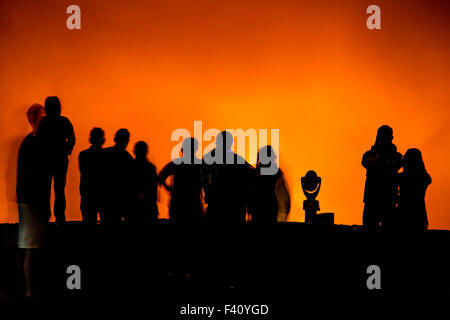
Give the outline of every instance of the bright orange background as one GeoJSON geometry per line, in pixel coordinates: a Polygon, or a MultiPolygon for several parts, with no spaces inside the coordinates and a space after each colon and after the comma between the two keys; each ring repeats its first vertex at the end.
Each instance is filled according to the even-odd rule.
{"type": "MultiPolygon", "coordinates": [[[[361,224],[364,171],[360,163],[363,152],[373,144],[377,128],[384,123],[394,127],[395,142],[402,153],[412,146],[422,150],[427,168],[433,179],[426,197],[431,228],[450,228],[448,191],[450,186],[449,82],[450,46],[449,35],[450,7],[448,1],[411,1],[399,3],[375,1],[381,7],[382,31],[366,29],[366,9],[373,1],[247,1],[243,0],[223,1],[202,0],[188,1],[78,1],[0,1],[0,131],[0,222],[17,222],[15,198],[15,176],[17,151],[20,141],[30,130],[24,113],[33,102],[43,103],[47,94],[61,97],[64,114],[72,120],[76,131],[77,143],[70,164],[67,189],[69,219],[80,220],[77,158],[79,151],[88,147],[88,132],[94,125],[104,128],[107,135],[106,146],[111,145],[114,132],[123,126],[131,130],[130,151],[137,140],[146,140],[150,146],[150,159],[159,169],[170,160],[170,152],[175,143],[170,141],[171,132],[178,127],[193,130],[193,120],[203,120],[203,128],[255,128],[280,129],[280,165],[286,172],[293,196],[293,208],[289,220],[302,221],[302,195],[298,180],[310,169],[315,169],[324,180],[319,197],[322,211],[335,212],[337,224],[361,224]],[[82,12],[82,30],[73,32],[66,28],[66,7],[71,4],[80,5],[82,12]]],[[[162,195],[160,207],[164,217],[167,213],[167,197],[162,195]]]]}

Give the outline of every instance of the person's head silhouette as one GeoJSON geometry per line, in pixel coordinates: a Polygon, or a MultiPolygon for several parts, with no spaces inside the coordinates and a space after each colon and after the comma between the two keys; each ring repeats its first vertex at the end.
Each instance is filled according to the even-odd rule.
{"type": "Polygon", "coordinates": [[[426,171],[424,163],[420,149],[412,148],[407,150],[403,158],[403,163],[404,171],[405,173],[422,172],[426,171]]]}
{"type": "Polygon", "coordinates": [[[260,170],[260,174],[265,175],[273,175],[277,174],[279,170],[277,162],[276,163],[277,156],[272,146],[268,145],[263,147],[258,151],[257,158],[257,166],[260,170]]]}
{"type": "Polygon", "coordinates": [[[198,149],[198,142],[196,138],[190,137],[183,140],[182,146],[181,150],[183,157],[186,161],[183,163],[190,163],[190,164],[194,163],[193,160],[198,149]]]}
{"type": "Polygon", "coordinates": [[[104,144],[105,140],[104,136],[104,132],[101,128],[95,127],[90,132],[90,136],[89,140],[92,145],[96,147],[100,147],[104,144]]]}
{"type": "Polygon", "coordinates": [[[221,131],[216,137],[216,148],[226,151],[230,151],[233,144],[233,135],[230,133],[226,131],[221,131]]]}
{"type": "Polygon", "coordinates": [[[128,145],[130,137],[130,134],[128,130],[123,128],[117,131],[114,138],[114,143],[115,141],[116,146],[122,149],[125,149],[128,145]]]}
{"type": "Polygon", "coordinates": [[[35,103],[27,110],[27,118],[32,128],[33,133],[36,133],[40,122],[41,120],[44,115],[44,108],[42,105],[35,103]]]}
{"type": "Polygon", "coordinates": [[[136,157],[137,158],[141,159],[145,159],[147,157],[148,151],[148,146],[146,142],[143,141],[139,141],[135,144],[134,149],[134,153],[136,157]]]}
{"type": "Polygon", "coordinates": [[[258,166],[265,166],[269,167],[270,166],[274,163],[276,159],[276,155],[274,151],[272,146],[268,145],[263,147],[258,151],[257,158],[257,162],[258,166]]]}
{"type": "Polygon", "coordinates": [[[393,137],[393,130],[390,126],[386,125],[384,125],[380,127],[379,128],[377,131],[376,143],[375,144],[384,146],[389,145],[392,143],[393,137]]]}
{"type": "Polygon", "coordinates": [[[46,98],[45,103],[45,113],[47,117],[51,118],[55,118],[60,116],[61,114],[61,104],[59,98],[55,96],[50,96],[46,98]]]}

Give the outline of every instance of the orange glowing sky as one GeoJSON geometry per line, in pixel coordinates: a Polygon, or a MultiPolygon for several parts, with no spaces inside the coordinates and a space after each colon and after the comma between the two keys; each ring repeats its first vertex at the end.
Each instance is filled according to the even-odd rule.
{"type": "MultiPolygon", "coordinates": [[[[293,206],[289,220],[303,221],[300,179],[309,169],[315,169],[324,181],[318,198],[323,212],[335,212],[335,222],[341,224],[362,224],[364,172],[360,163],[362,155],[374,142],[376,130],[382,123],[394,127],[394,141],[402,153],[412,146],[422,150],[426,166],[434,181],[426,194],[430,227],[450,229],[450,167],[447,163],[450,156],[450,75],[450,5],[448,1],[311,1],[184,0],[176,1],[0,1],[0,95],[2,103],[0,110],[0,222],[16,222],[15,177],[17,150],[20,142],[30,129],[25,118],[26,109],[34,102],[43,103],[46,96],[55,94],[61,98],[64,114],[72,120],[78,138],[70,163],[67,186],[69,219],[80,220],[78,187],[79,181],[77,158],[80,151],[88,147],[88,131],[94,126],[105,128],[108,147],[116,130],[125,126],[131,130],[130,152],[135,141],[146,140],[150,147],[149,159],[160,169],[170,158],[171,150],[176,143],[170,140],[172,130],[179,128],[193,129],[193,120],[203,120],[203,129],[254,128],[280,129],[280,166],[286,173],[292,194],[293,206]],[[71,4],[80,5],[82,12],[82,30],[73,32],[66,28],[66,7],[71,4]],[[366,27],[366,7],[376,3],[381,7],[382,30],[369,31],[366,27]]],[[[161,217],[167,216],[167,195],[161,194],[161,217]]]]}

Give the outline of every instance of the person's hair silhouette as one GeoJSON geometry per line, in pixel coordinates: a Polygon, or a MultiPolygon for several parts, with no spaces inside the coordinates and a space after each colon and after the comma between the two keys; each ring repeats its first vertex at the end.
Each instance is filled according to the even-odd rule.
{"type": "Polygon", "coordinates": [[[263,147],[258,151],[257,158],[257,165],[262,166],[269,166],[276,161],[276,157],[277,158],[272,146],[268,145],[263,147]]]}
{"type": "Polygon", "coordinates": [[[47,170],[48,180],[46,188],[48,191],[48,204],[50,208],[51,183],[53,179],[55,196],[54,205],[54,215],[57,224],[64,223],[66,219],[65,215],[66,205],[65,190],[68,165],[68,156],[71,155],[75,142],[75,134],[72,124],[69,119],[61,115],[61,104],[59,98],[55,96],[50,96],[45,99],[45,116],[40,123],[38,128],[37,135],[42,145],[42,151],[46,158],[45,170],[47,170]]]}
{"type": "Polygon", "coordinates": [[[96,127],[91,130],[90,135],[89,141],[93,146],[100,147],[104,144],[105,141],[104,132],[101,128],[99,128],[96,127]]]}
{"type": "Polygon", "coordinates": [[[403,172],[410,174],[411,173],[425,173],[426,171],[421,151],[420,150],[415,148],[410,148],[412,149],[408,149],[403,158],[403,172]]]}
{"type": "Polygon", "coordinates": [[[114,143],[115,141],[116,146],[122,149],[126,149],[126,148],[128,145],[130,138],[130,134],[128,130],[123,128],[117,131],[114,138],[114,143]]]}
{"type": "Polygon", "coordinates": [[[430,185],[432,181],[430,176],[426,171],[421,152],[415,148],[410,148],[405,154],[403,160],[403,171],[400,175],[399,183],[400,191],[399,208],[402,227],[407,230],[424,230],[428,228],[428,221],[425,200],[425,196],[428,185],[430,185]]]}
{"type": "Polygon", "coordinates": [[[138,141],[135,145],[134,149],[134,153],[136,157],[137,158],[147,159],[148,150],[148,146],[146,142],[142,141],[138,141]]]}
{"type": "Polygon", "coordinates": [[[35,135],[38,129],[39,124],[44,116],[44,108],[42,105],[35,103],[27,110],[27,118],[32,128],[32,132],[34,136],[35,135]]]}
{"type": "Polygon", "coordinates": [[[93,128],[90,133],[89,142],[90,140],[91,145],[88,149],[81,151],[78,158],[79,162],[80,178],[80,188],[81,202],[80,206],[83,222],[89,225],[97,225],[98,214],[102,223],[104,219],[103,215],[104,211],[103,209],[104,205],[103,200],[105,186],[104,185],[104,167],[105,163],[104,150],[102,147],[105,141],[104,132],[101,128],[93,128]]]}
{"type": "Polygon", "coordinates": [[[370,150],[363,155],[362,163],[363,167],[367,169],[364,196],[364,200],[363,225],[369,230],[375,230],[388,227],[394,225],[396,204],[398,200],[398,188],[397,183],[398,171],[401,167],[402,163],[402,155],[397,152],[396,146],[392,143],[393,137],[393,131],[391,127],[384,125],[378,129],[375,143],[370,150]]]}
{"type": "Polygon", "coordinates": [[[196,157],[196,153],[198,149],[198,140],[192,137],[190,137],[183,140],[181,151],[182,153],[182,157],[186,163],[192,164],[196,163],[194,161],[196,157]]]}
{"type": "Polygon", "coordinates": [[[59,98],[55,96],[50,96],[45,99],[45,112],[47,117],[54,118],[59,117],[61,114],[61,104],[59,98]]]}
{"type": "Polygon", "coordinates": [[[389,145],[392,143],[393,139],[393,130],[390,126],[386,125],[382,125],[377,131],[376,141],[375,144],[378,145],[389,145]]]}
{"type": "Polygon", "coordinates": [[[228,151],[232,149],[231,148],[233,144],[233,136],[230,132],[226,131],[221,131],[216,137],[216,148],[221,148],[228,151]]]}

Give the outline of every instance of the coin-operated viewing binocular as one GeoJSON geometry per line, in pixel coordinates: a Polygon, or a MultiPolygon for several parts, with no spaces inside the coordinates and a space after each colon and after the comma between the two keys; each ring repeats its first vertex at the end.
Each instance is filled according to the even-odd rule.
{"type": "Polygon", "coordinates": [[[319,202],[316,198],[317,197],[321,187],[321,177],[318,177],[315,171],[309,170],[305,176],[301,178],[301,182],[303,193],[305,194],[306,198],[303,203],[303,209],[305,212],[305,224],[334,224],[334,213],[327,213],[317,214],[317,211],[320,211],[319,202]]]}

